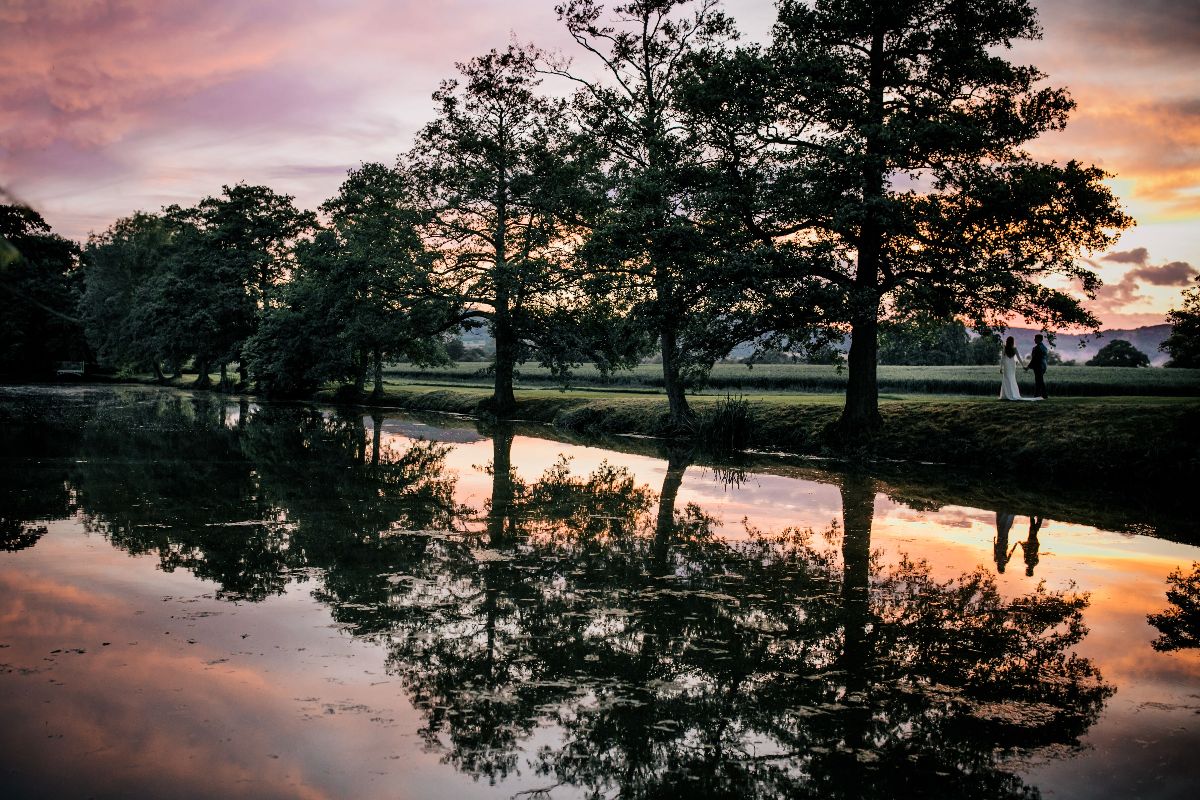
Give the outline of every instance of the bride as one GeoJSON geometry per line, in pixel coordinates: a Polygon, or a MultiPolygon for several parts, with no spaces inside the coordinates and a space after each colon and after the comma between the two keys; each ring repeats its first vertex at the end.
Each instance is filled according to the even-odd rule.
{"type": "Polygon", "coordinates": [[[1002,379],[999,398],[1003,400],[1024,401],[1040,400],[1042,398],[1023,398],[1020,393],[1016,375],[1016,367],[1018,362],[1025,368],[1025,362],[1016,349],[1014,337],[1009,336],[1006,341],[1001,359],[1002,379]]]}

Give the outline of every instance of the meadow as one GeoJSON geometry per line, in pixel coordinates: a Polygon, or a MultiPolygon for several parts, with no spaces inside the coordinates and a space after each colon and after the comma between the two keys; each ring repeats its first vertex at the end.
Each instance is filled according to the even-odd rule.
{"type": "MultiPolygon", "coordinates": [[[[1046,375],[1049,390],[1052,396],[1200,396],[1200,370],[1187,369],[1053,366],[1046,375]]],[[[825,365],[777,364],[749,366],[729,363],[716,365],[705,388],[705,393],[827,393],[845,390],[847,370],[825,365]]],[[[999,391],[999,368],[995,366],[879,366],[879,391],[897,394],[934,394],[991,396],[999,391]]],[[[423,368],[408,364],[395,364],[384,372],[389,381],[401,384],[471,386],[491,385],[483,363],[463,362],[444,368],[423,368]]],[[[640,391],[661,389],[664,384],[659,364],[642,364],[634,369],[605,376],[591,364],[578,367],[569,380],[568,387],[622,389],[640,391]]],[[[563,385],[548,369],[532,364],[519,366],[517,385],[523,387],[554,387],[563,385]]],[[[1033,394],[1032,373],[1020,373],[1022,393],[1033,394]]]]}

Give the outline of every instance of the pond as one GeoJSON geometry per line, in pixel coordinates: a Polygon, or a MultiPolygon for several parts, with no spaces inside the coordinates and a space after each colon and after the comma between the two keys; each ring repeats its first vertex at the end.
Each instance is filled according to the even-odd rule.
{"type": "Polygon", "coordinates": [[[979,481],[927,478],[900,464],[881,472],[843,471],[829,464],[760,457],[716,466],[688,451],[645,440],[563,441],[551,429],[379,411],[265,403],[145,387],[0,387],[0,794],[6,797],[823,797],[1193,797],[1200,777],[1200,551],[1197,519],[1101,493],[1081,499],[1052,490],[980,489],[979,481]]]}

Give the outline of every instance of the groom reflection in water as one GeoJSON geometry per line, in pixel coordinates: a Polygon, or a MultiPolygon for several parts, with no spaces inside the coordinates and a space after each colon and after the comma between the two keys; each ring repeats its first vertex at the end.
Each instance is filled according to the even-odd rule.
{"type": "Polygon", "coordinates": [[[1038,534],[1044,522],[1044,517],[1030,515],[1029,530],[1025,541],[1009,545],[1009,537],[1016,515],[1011,513],[998,511],[996,515],[996,523],[997,533],[994,539],[994,550],[993,555],[998,574],[1003,574],[1009,561],[1018,545],[1022,548],[1024,561],[1026,566],[1025,576],[1033,576],[1034,570],[1040,559],[1039,554],[1040,545],[1038,534]]]}
{"type": "Polygon", "coordinates": [[[1040,543],[1038,539],[1038,534],[1044,520],[1039,516],[1031,516],[1027,540],[1021,543],[1026,569],[1026,576],[1032,577],[1036,566],[1039,561],[1039,553],[1040,543]]]}

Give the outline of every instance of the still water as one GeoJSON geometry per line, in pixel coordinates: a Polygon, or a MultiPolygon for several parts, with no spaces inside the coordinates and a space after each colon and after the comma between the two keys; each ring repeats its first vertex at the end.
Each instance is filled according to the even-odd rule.
{"type": "Polygon", "coordinates": [[[247,402],[153,388],[0,388],[0,795],[6,797],[278,797],[282,798],[655,797],[1195,797],[1200,783],[1200,537],[1196,518],[1149,511],[1105,497],[1066,500],[1053,491],[981,491],[910,480],[765,459],[735,467],[704,467],[688,452],[634,439],[609,449],[553,439],[545,428],[479,427],[466,420],[247,402]]]}

